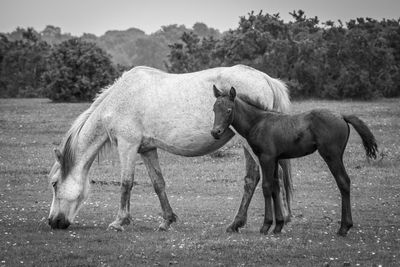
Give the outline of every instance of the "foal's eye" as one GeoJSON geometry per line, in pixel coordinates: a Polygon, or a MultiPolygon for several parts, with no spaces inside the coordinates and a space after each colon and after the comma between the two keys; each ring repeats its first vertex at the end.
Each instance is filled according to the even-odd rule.
{"type": "Polygon", "coordinates": [[[54,189],[57,185],[57,181],[55,181],[51,183],[51,184],[54,189]]]}
{"type": "Polygon", "coordinates": [[[227,112],[229,115],[232,111],[232,109],[228,109],[227,112]]]}

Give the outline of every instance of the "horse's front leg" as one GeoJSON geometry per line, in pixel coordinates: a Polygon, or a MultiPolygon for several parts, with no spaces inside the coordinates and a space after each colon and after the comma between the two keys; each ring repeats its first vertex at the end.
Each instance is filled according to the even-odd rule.
{"type": "Polygon", "coordinates": [[[113,229],[119,231],[124,231],[123,225],[127,225],[131,223],[130,209],[130,205],[131,191],[133,186],[134,178],[135,164],[138,157],[138,145],[133,145],[126,142],[122,140],[118,140],[118,148],[119,156],[121,164],[121,192],[120,205],[118,213],[114,222],[109,225],[108,229],[113,229]]]}
{"type": "Polygon", "coordinates": [[[247,219],[247,211],[256,187],[260,179],[260,175],[258,165],[253,158],[248,150],[250,147],[244,147],[244,151],[246,166],[246,174],[244,178],[245,185],[244,186],[244,190],[240,206],[234,220],[231,224],[227,229],[227,232],[238,232],[239,228],[243,227],[246,223],[247,219]]]}
{"type": "Polygon", "coordinates": [[[165,189],[165,182],[161,170],[159,163],[157,151],[156,149],[152,149],[141,154],[149,175],[153,185],[155,191],[160,201],[161,207],[162,208],[164,221],[160,224],[159,229],[160,231],[164,231],[168,230],[171,224],[176,221],[177,217],[173,212],[166,194],[165,189]]]}

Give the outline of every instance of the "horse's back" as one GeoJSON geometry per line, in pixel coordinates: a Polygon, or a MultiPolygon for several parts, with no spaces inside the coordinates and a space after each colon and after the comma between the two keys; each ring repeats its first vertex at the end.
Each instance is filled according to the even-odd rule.
{"type": "Polygon", "coordinates": [[[172,74],[148,67],[136,67],[125,73],[117,80],[105,102],[104,111],[107,127],[111,127],[110,132],[122,132],[127,135],[140,131],[141,136],[168,150],[178,149],[172,152],[177,154],[192,155],[204,154],[216,149],[221,146],[234,135],[228,130],[226,138],[218,141],[213,138],[210,133],[213,123],[213,104],[215,100],[212,89],[214,84],[223,90],[229,90],[233,85],[240,94],[245,95],[263,108],[273,108],[275,99],[273,90],[264,73],[242,65],[230,67],[220,67],[191,73],[179,74],[172,74]]]}

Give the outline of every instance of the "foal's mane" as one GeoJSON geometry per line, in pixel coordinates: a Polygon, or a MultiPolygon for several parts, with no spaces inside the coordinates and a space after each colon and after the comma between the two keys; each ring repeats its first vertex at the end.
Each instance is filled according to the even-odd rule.
{"type": "Polygon", "coordinates": [[[238,98],[247,104],[261,110],[267,111],[269,109],[263,105],[258,101],[255,101],[246,95],[241,95],[241,94],[237,96],[238,98]]]}
{"type": "Polygon", "coordinates": [[[96,95],[94,101],[88,109],[79,115],[77,119],[73,123],[63,139],[64,140],[61,146],[61,171],[64,178],[68,175],[71,170],[73,165],[75,164],[75,160],[76,156],[75,154],[77,146],[78,138],[83,127],[87,121],[90,116],[99,105],[109,94],[111,87],[111,85],[101,90],[99,94],[96,95]]]}

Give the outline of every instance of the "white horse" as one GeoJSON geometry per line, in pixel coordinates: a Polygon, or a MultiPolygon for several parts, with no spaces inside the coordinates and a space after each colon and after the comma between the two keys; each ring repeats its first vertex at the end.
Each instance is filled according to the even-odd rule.
{"type": "MultiPolygon", "coordinates": [[[[56,160],[49,174],[53,190],[53,199],[49,216],[49,223],[52,228],[66,229],[70,224],[88,195],[89,185],[88,172],[94,159],[104,145],[110,143],[117,146],[121,167],[121,198],[119,210],[115,220],[109,227],[118,230],[123,230],[123,225],[130,224],[130,198],[134,177],[135,163],[140,155],[143,160],[160,201],[164,220],[158,229],[167,230],[176,219],[168,200],[165,190],[165,184],[159,164],[157,150],[159,148],[178,155],[187,156],[198,156],[207,154],[221,147],[235,135],[230,129],[217,141],[210,133],[213,126],[213,104],[215,100],[213,93],[213,84],[225,91],[234,86],[241,95],[246,96],[261,107],[286,112],[290,104],[286,86],[280,81],[250,67],[239,65],[231,67],[223,67],[185,74],[169,74],[159,70],[147,67],[136,67],[125,73],[110,87],[102,91],[91,106],[77,118],[67,133],[59,149],[55,149],[56,160]]],[[[240,207],[232,224],[228,227],[227,231],[236,231],[246,223],[248,207],[257,184],[260,178],[257,164],[249,147],[245,145],[246,171],[244,193],[240,207]]],[[[282,193],[290,189],[290,164],[281,164],[283,171],[282,193]]],[[[289,194],[280,196],[285,200],[289,200],[289,194]]],[[[290,213],[290,207],[286,206],[286,214],[290,213]]]]}

